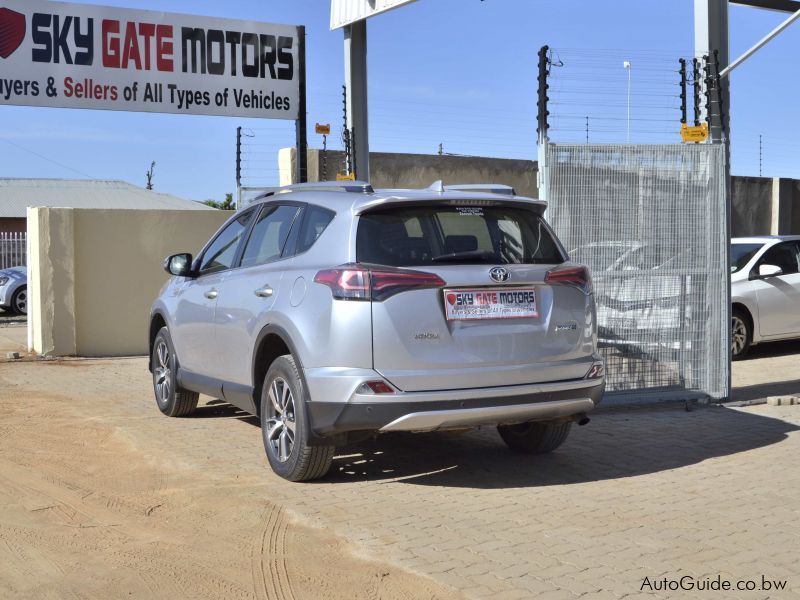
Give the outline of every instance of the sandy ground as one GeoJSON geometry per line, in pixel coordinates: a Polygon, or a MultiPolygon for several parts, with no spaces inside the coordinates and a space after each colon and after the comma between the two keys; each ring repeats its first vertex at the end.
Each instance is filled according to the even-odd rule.
{"type": "MultiPolygon", "coordinates": [[[[224,403],[205,397],[193,418],[167,419],[155,409],[145,358],[45,361],[32,358],[5,362],[0,355],[0,598],[265,598],[269,599],[444,598],[568,600],[696,597],[640,593],[643,578],[692,577],[785,581],[786,590],[723,596],[744,599],[800,598],[798,561],[800,472],[795,459],[800,448],[800,406],[712,407],[686,411],[682,405],[597,411],[588,427],[576,428],[558,452],[534,459],[511,454],[492,429],[462,435],[430,434],[386,436],[339,450],[329,477],[311,484],[291,484],[271,474],[266,463],[257,421],[224,403]]],[[[797,343],[760,350],[733,367],[736,390],[754,397],[766,392],[799,393],[797,343]]],[[[24,327],[0,330],[0,351],[24,347],[24,327]]]]}
{"type": "MultiPolygon", "coordinates": [[[[112,419],[92,415],[91,404],[102,401],[102,392],[75,397],[36,394],[4,377],[16,364],[0,364],[0,597],[41,599],[182,598],[202,599],[237,598],[292,599],[341,598],[445,599],[460,595],[429,580],[381,563],[356,558],[347,542],[325,530],[302,526],[284,508],[267,500],[262,479],[233,476],[223,483],[197,469],[173,461],[153,459],[134,446],[112,419]]],[[[72,368],[81,370],[86,363],[74,362],[72,368]]],[[[65,368],[43,364],[38,369],[65,368]]]]}

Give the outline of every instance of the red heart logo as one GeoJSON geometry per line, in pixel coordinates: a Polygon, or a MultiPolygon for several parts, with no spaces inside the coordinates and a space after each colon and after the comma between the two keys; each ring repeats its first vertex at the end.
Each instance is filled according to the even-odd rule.
{"type": "Polygon", "coordinates": [[[21,44],[24,39],[26,27],[25,15],[16,12],[6,8],[0,8],[0,56],[4,59],[8,58],[21,44]]]}
{"type": "Polygon", "coordinates": [[[456,301],[456,297],[455,294],[448,294],[447,296],[447,300],[450,305],[454,305],[456,301]]]}

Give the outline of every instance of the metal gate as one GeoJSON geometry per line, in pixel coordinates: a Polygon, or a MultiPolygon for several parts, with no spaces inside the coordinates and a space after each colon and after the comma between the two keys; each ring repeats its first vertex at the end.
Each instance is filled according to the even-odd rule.
{"type": "Polygon", "coordinates": [[[589,266],[594,280],[600,348],[606,360],[609,397],[626,401],[675,398],[725,399],[729,394],[729,270],[724,148],[720,145],[547,145],[544,183],[547,191],[548,217],[573,259],[589,266]]]}
{"type": "Polygon", "coordinates": [[[26,233],[14,232],[0,232],[0,269],[27,265],[27,254],[26,233]]]}

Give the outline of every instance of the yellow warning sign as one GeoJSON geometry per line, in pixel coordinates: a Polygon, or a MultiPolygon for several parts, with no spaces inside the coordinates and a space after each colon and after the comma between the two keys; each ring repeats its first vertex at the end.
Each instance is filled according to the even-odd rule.
{"type": "Polygon", "coordinates": [[[315,128],[315,130],[316,134],[323,135],[330,135],[330,124],[324,124],[316,123],[315,128]]]}
{"type": "Polygon", "coordinates": [[[355,181],[355,175],[351,173],[352,174],[341,173],[337,173],[336,180],[339,181],[355,181]]]}
{"type": "Polygon", "coordinates": [[[702,142],[708,140],[708,128],[707,124],[703,124],[696,126],[689,126],[684,123],[681,126],[681,137],[683,142],[702,142]]]}

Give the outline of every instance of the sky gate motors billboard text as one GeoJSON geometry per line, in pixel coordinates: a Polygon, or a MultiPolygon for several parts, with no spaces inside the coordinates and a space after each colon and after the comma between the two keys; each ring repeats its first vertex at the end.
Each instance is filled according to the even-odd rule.
{"type": "Polygon", "coordinates": [[[298,28],[293,26],[34,0],[0,0],[0,104],[288,119],[297,119],[299,102],[298,28]]]}

